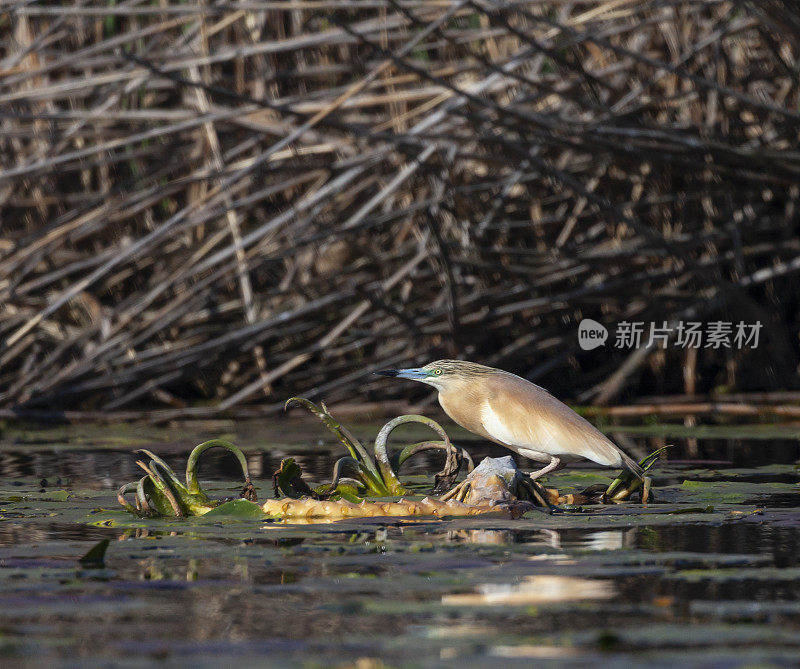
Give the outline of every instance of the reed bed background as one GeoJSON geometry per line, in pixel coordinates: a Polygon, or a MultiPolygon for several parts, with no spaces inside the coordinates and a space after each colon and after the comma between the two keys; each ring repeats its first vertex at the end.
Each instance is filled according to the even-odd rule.
{"type": "Polygon", "coordinates": [[[369,371],[459,356],[510,369],[575,400],[603,404],[652,394],[682,396],[797,389],[800,247],[797,205],[800,181],[798,60],[800,17],[795,2],[535,1],[313,0],[155,3],[121,0],[115,2],[2,2],[0,17],[0,404],[6,412],[159,410],[175,415],[276,411],[290,394],[343,403],[414,397],[423,387],[371,380],[369,371]],[[764,323],[759,349],[615,349],[579,350],[576,331],[582,317],[612,325],[620,321],[739,320],[764,323]]]}

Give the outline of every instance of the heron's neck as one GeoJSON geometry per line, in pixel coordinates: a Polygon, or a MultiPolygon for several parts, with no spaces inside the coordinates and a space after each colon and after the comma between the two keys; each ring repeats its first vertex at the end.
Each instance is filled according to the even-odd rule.
{"type": "Polygon", "coordinates": [[[466,429],[485,437],[481,421],[480,408],[487,398],[480,392],[479,386],[468,379],[450,380],[445,387],[439,391],[438,400],[447,415],[454,421],[466,429]]]}

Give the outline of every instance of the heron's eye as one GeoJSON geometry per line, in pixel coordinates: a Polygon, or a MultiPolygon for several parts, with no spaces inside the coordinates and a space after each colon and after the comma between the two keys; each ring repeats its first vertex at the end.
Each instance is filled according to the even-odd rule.
{"type": "Polygon", "coordinates": [[[434,374],[436,375],[440,375],[442,374],[442,370],[437,368],[437,369],[434,370],[434,374]]]}

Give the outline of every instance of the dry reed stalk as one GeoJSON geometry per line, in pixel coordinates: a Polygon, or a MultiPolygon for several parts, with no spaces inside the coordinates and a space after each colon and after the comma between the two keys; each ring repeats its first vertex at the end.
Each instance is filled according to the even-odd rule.
{"type": "MultiPolygon", "coordinates": [[[[89,6],[4,2],[0,16],[0,408],[8,415],[70,408],[74,417],[196,416],[276,411],[283,396],[298,394],[348,402],[404,396],[413,389],[369,383],[369,370],[459,354],[524,373],[562,394],[605,404],[641,393],[707,395],[722,385],[744,391],[744,409],[765,410],[752,393],[797,388],[800,156],[795,149],[800,128],[798,77],[799,21],[791,3],[596,0],[587,2],[374,0],[363,2],[243,2],[216,4],[196,0],[187,4],[89,6]],[[759,349],[701,349],[691,358],[691,383],[682,373],[685,351],[674,346],[661,353],[604,348],[588,354],[577,348],[576,325],[584,317],[601,321],[760,320],[765,324],[759,349]]],[[[718,404],[703,401],[682,407],[693,414],[718,404]]]]}

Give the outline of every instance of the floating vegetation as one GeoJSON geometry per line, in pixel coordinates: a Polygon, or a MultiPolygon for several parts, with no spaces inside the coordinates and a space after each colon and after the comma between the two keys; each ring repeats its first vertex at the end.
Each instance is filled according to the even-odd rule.
{"type": "MultiPolygon", "coordinates": [[[[605,491],[604,495],[605,499],[615,502],[620,502],[625,500],[634,492],[641,488],[641,498],[643,503],[647,502],[649,497],[652,484],[651,478],[646,476],[640,478],[636,476],[626,468],[620,474],[605,491]]],[[[645,472],[651,468],[661,455],[670,446],[665,446],[653,452],[640,461],[640,465],[645,472]]]]}
{"type": "MultiPolygon", "coordinates": [[[[436,421],[421,415],[412,414],[400,416],[389,421],[380,430],[374,444],[374,458],[350,431],[331,415],[324,403],[319,406],[304,398],[292,397],[286,403],[286,407],[296,403],[318,417],[346,448],[350,455],[335,462],[333,481],[327,490],[321,493],[328,497],[338,494],[350,494],[349,485],[340,490],[339,482],[344,469],[350,469],[359,485],[371,496],[383,497],[408,495],[409,491],[399,480],[397,473],[400,467],[413,457],[425,451],[440,450],[446,454],[445,464],[441,472],[435,475],[436,484],[434,490],[438,492],[446,490],[452,485],[464,461],[469,471],[475,469],[472,459],[466,451],[453,445],[445,431],[436,421]],[[387,448],[388,436],[398,427],[410,423],[419,423],[429,427],[441,437],[441,441],[425,441],[412,444],[390,457],[387,448]]],[[[292,495],[283,490],[288,497],[292,495]]]]}
{"type": "Polygon", "coordinates": [[[201,490],[197,476],[197,472],[200,456],[208,450],[215,447],[226,449],[235,455],[241,466],[245,482],[241,497],[253,503],[257,501],[257,496],[251,482],[246,460],[241,450],[233,444],[221,439],[214,439],[198,445],[190,454],[186,468],[186,485],[182,484],[169,465],[158,456],[146,449],[140,449],[134,452],[151,458],[149,464],[139,459],[136,464],[147,474],[137,482],[125,484],[119,490],[117,496],[119,502],[126,510],[140,517],[155,516],[171,516],[180,517],[204,515],[219,505],[221,501],[210,499],[206,493],[201,490]],[[129,493],[135,493],[135,501],[132,505],[125,497],[129,493]]]}
{"type": "MultiPolygon", "coordinates": [[[[250,664],[367,666],[378,657],[388,666],[431,665],[493,666],[501,663],[612,664],[638,666],[795,666],[800,646],[797,587],[800,564],[800,476],[795,455],[766,442],[701,442],[702,460],[687,462],[680,444],[653,467],[657,504],[638,505],[638,491],[621,504],[586,504],[580,513],[546,513],[538,509],[514,518],[499,513],[446,518],[408,517],[268,520],[262,506],[272,494],[269,478],[282,458],[293,454],[310,489],[329,481],[336,460],[347,453],[339,443],[311,444],[308,424],[282,425],[280,443],[266,440],[264,425],[248,433],[239,425],[229,438],[244,451],[260,503],[235,498],[199,517],[136,517],[121,507],[109,482],[140,478],[129,474],[135,460],[117,452],[116,426],[105,426],[112,448],[65,445],[63,436],[31,431],[24,445],[5,433],[0,444],[0,584],[1,666],[15,666],[32,658],[43,664],[250,664]],[[721,461],[733,448],[763,448],[775,462],[751,469],[721,461]]],[[[194,424],[128,447],[150,449],[171,463],[185,487],[183,468],[192,446],[225,429],[194,424]]],[[[215,447],[200,457],[199,484],[209,497],[237,497],[243,484],[229,451],[215,447]]],[[[591,467],[554,472],[544,483],[566,498],[594,485],[605,491],[618,472],[591,467]]],[[[423,490],[421,473],[442,469],[440,463],[421,456],[399,471],[400,482],[414,493],[423,490]]],[[[411,424],[390,435],[389,455],[426,436],[409,436],[423,425],[411,424]]],[[[370,452],[382,424],[354,430],[370,452]]],[[[486,452],[468,447],[477,465],[486,452]]],[[[467,476],[463,466],[455,486],[467,476]]]]}
{"type": "MultiPolygon", "coordinates": [[[[403,415],[386,422],[376,437],[372,455],[354,435],[332,415],[324,403],[318,405],[304,398],[292,397],[285,405],[297,404],[318,417],[349,453],[334,462],[332,482],[312,488],[303,478],[302,467],[292,458],[284,458],[273,476],[274,499],[268,499],[259,507],[243,453],[235,445],[220,439],[203,442],[192,451],[187,462],[185,486],[178,478],[168,464],[148,449],[135,451],[150,459],[136,461],[146,474],[139,481],[121,486],[117,499],[125,509],[138,516],[202,516],[207,514],[255,517],[262,515],[284,519],[321,518],[330,520],[355,517],[466,516],[500,512],[516,517],[536,507],[555,509],[557,505],[573,506],[587,503],[623,501],[640,489],[643,503],[649,499],[651,484],[650,477],[640,479],[624,471],[607,487],[593,485],[578,493],[561,496],[556,489],[547,489],[520,471],[511,456],[487,458],[476,468],[469,453],[453,444],[445,431],[436,421],[421,415],[403,415]],[[238,500],[212,500],[201,488],[196,474],[200,456],[213,447],[225,448],[236,456],[241,466],[245,484],[238,500]],[[434,477],[433,494],[441,497],[422,496],[400,481],[398,470],[415,455],[430,451],[441,451],[445,456],[444,466],[434,477]],[[419,423],[432,429],[442,439],[415,442],[390,455],[387,446],[390,434],[398,427],[410,423],[419,423]],[[466,463],[467,477],[456,485],[458,473],[466,463]],[[126,498],[127,493],[135,493],[133,505],[126,498]]],[[[640,463],[645,472],[651,468],[664,448],[644,458],[640,463]]]]}

